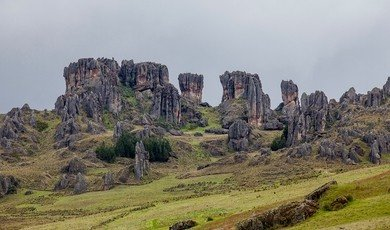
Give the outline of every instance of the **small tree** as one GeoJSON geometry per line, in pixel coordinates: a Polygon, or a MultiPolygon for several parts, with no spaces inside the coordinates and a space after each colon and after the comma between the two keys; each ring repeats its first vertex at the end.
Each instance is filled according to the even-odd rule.
{"type": "Polygon", "coordinates": [[[115,150],[113,146],[107,146],[103,141],[102,145],[97,148],[95,152],[98,159],[105,161],[109,163],[113,163],[115,161],[117,154],[116,156],[115,150]]]}
{"type": "Polygon", "coordinates": [[[136,143],[140,140],[132,133],[124,133],[124,134],[120,136],[115,145],[115,153],[119,156],[131,158],[134,158],[135,156],[135,149],[136,143]]]}
{"type": "Polygon", "coordinates": [[[144,140],[144,145],[146,150],[149,152],[150,156],[150,161],[153,161],[164,162],[168,161],[170,154],[172,150],[169,141],[164,138],[160,138],[152,137],[144,140]]]}

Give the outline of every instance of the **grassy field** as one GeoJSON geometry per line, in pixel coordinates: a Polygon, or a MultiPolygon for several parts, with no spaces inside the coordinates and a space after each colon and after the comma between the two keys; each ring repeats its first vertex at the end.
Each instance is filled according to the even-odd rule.
{"type": "MultiPolygon", "coordinates": [[[[390,170],[390,165],[382,165],[377,167],[364,168],[341,173],[328,173],[298,183],[266,190],[256,189],[237,190],[230,182],[231,174],[225,174],[179,179],[173,175],[167,176],[147,184],[136,186],[119,186],[109,191],[93,192],[75,196],[63,195],[45,191],[34,191],[34,195],[26,196],[23,190],[15,195],[11,195],[3,199],[0,205],[0,220],[2,224],[0,228],[5,229],[21,228],[36,229],[165,229],[172,224],[180,220],[193,219],[199,223],[196,229],[232,228],[237,221],[237,217],[245,218],[267,207],[271,207],[284,201],[300,199],[315,188],[332,179],[337,180],[341,186],[350,186],[349,183],[382,174],[390,170]]],[[[378,204],[390,201],[388,194],[371,197],[360,201],[358,193],[353,195],[356,200],[351,205],[356,205],[358,210],[366,208],[371,204],[378,204]]],[[[386,217],[388,210],[382,208],[371,214],[379,218],[377,223],[387,222],[386,217]]],[[[318,218],[332,218],[333,213],[319,214],[308,221],[314,221],[318,218]]],[[[357,221],[369,221],[359,217],[368,215],[363,212],[350,220],[357,221]]],[[[388,179],[383,182],[383,188],[390,187],[388,179]]],[[[307,225],[299,225],[299,229],[306,229],[311,224],[307,225]]],[[[339,221],[335,224],[350,224],[350,222],[339,221]]],[[[338,212],[348,213],[348,207],[338,212]]]]}

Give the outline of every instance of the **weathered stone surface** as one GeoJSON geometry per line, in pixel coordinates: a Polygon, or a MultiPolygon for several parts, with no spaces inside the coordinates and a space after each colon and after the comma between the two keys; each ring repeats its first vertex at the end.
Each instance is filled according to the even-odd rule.
{"type": "Polygon", "coordinates": [[[76,157],[72,159],[68,162],[68,164],[63,167],[61,171],[63,173],[76,174],[81,173],[85,173],[86,171],[86,165],[78,158],[76,157]]]}
{"type": "Polygon", "coordinates": [[[236,226],[238,230],[250,230],[269,229],[273,229],[283,227],[291,226],[303,221],[315,214],[319,208],[318,203],[312,200],[305,200],[301,202],[293,202],[283,205],[279,206],[278,208],[271,210],[262,214],[241,222],[236,226]]]}
{"type": "Polygon", "coordinates": [[[390,78],[389,76],[384,86],[383,87],[383,94],[385,98],[390,97],[390,78]]]}
{"type": "Polygon", "coordinates": [[[287,155],[291,157],[298,158],[309,156],[312,154],[312,148],[311,144],[305,143],[302,144],[294,148],[292,148],[289,150],[287,155]]]}
{"type": "Polygon", "coordinates": [[[183,221],[176,223],[168,228],[170,229],[168,230],[182,230],[189,229],[196,226],[198,224],[195,221],[191,220],[187,220],[183,221]]]}
{"type": "Polygon", "coordinates": [[[202,102],[202,91],[204,86],[203,79],[203,75],[201,75],[190,73],[180,73],[178,79],[182,97],[198,105],[202,102]]]}
{"type": "Polygon", "coordinates": [[[79,172],[76,177],[76,182],[74,186],[73,192],[75,193],[73,194],[78,194],[85,193],[87,190],[87,182],[84,176],[84,175],[79,172]]]}
{"type": "Polygon", "coordinates": [[[287,127],[286,146],[288,147],[293,146],[298,144],[301,139],[301,132],[303,123],[301,117],[302,116],[299,105],[298,107],[297,105],[296,107],[289,111],[287,115],[287,127]]]}
{"type": "Polygon", "coordinates": [[[153,103],[151,114],[151,117],[155,119],[161,119],[166,122],[179,124],[181,119],[181,106],[180,97],[177,89],[170,83],[167,83],[163,86],[165,87],[157,86],[154,92],[153,103]]]}
{"type": "Polygon", "coordinates": [[[381,104],[383,100],[383,94],[382,90],[376,87],[370,91],[367,92],[367,99],[365,103],[365,106],[368,107],[379,107],[381,104]]]}
{"type": "Polygon", "coordinates": [[[214,140],[205,140],[200,143],[201,148],[206,152],[213,156],[222,156],[227,154],[228,152],[228,150],[226,144],[226,140],[220,139],[216,139],[214,140]]]}
{"type": "Polygon", "coordinates": [[[4,197],[5,195],[12,194],[16,194],[17,192],[17,190],[20,186],[20,182],[13,176],[8,176],[0,174],[0,198],[4,197]]]}
{"type": "Polygon", "coordinates": [[[71,146],[78,140],[80,131],[81,130],[80,125],[79,125],[75,122],[74,118],[71,118],[59,124],[56,130],[55,137],[56,142],[55,147],[58,148],[66,147],[71,146]]]}
{"type": "Polygon", "coordinates": [[[114,129],[113,137],[116,139],[117,139],[125,133],[127,133],[131,132],[134,128],[134,126],[127,120],[123,120],[125,121],[118,121],[115,126],[114,129]]]}
{"type": "Polygon", "coordinates": [[[142,141],[136,143],[135,154],[135,159],[134,172],[136,180],[140,180],[146,175],[149,173],[149,167],[150,169],[149,162],[149,153],[146,151],[142,141]]]}
{"type": "Polygon", "coordinates": [[[247,112],[248,114],[248,109],[247,104],[244,100],[240,99],[233,99],[223,102],[219,105],[218,110],[221,115],[221,122],[222,128],[227,129],[234,123],[237,119],[246,120],[248,119],[247,112]]]}
{"type": "Polygon", "coordinates": [[[336,211],[341,209],[345,207],[348,203],[348,199],[344,196],[340,196],[338,197],[331,203],[329,208],[330,208],[331,211],[336,211]]]}
{"type": "Polygon", "coordinates": [[[197,104],[185,98],[181,98],[181,121],[182,125],[186,125],[187,123],[194,124],[200,127],[206,127],[208,124],[208,119],[204,118],[202,114],[198,108],[197,104]]]}
{"type": "Polygon", "coordinates": [[[66,190],[65,189],[75,186],[74,185],[76,180],[76,176],[72,174],[63,174],[62,176],[61,174],[60,180],[55,184],[54,191],[66,190]]]}
{"type": "Polygon", "coordinates": [[[325,139],[321,141],[318,151],[319,156],[327,159],[332,160],[340,159],[347,160],[348,156],[348,152],[344,147],[344,146],[340,144],[328,139],[325,139]]]}
{"type": "Polygon", "coordinates": [[[298,87],[292,80],[286,81],[283,80],[281,83],[281,88],[283,104],[283,109],[284,113],[288,113],[287,114],[299,107],[298,88],[298,87]]]}
{"type": "Polygon", "coordinates": [[[306,196],[305,199],[310,200],[319,201],[319,200],[323,195],[323,194],[331,188],[331,186],[335,185],[338,183],[335,181],[331,181],[327,183],[318,188],[306,196]]]}
{"type": "Polygon", "coordinates": [[[0,127],[0,138],[5,138],[10,140],[17,139],[21,133],[25,132],[26,130],[22,116],[23,112],[21,109],[17,108],[13,108],[10,112],[7,113],[3,123],[0,127]]]}
{"type": "Polygon", "coordinates": [[[340,103],[343,104],[341,103],[352,104],[358,102],[359,98],[357,94],[356,93],[355,89],[352,86],[348,91],[343,94],[340,99],[340,103]]]}
{"type": "Polygon", "coordinates": [[[113,188],[115,184],[114,176],[113,173],[107,173],[102,177],[103,181],[103,190],[109,190],[113,188]]]}
{"type": "Polygon", "coordinates": [[[249,124],[254,125],[261,126],[267,119],[271,112],[270,107],[270,101],[269,96],[262,91],[262,85],[258,75],[256,74],[250,74],[245,72],[240,71],[236,71],[232,72],[226,72],[220,76],[220,81],[223,88],[223,92],[222,103],[234,99],[243,99],[247,105],[246,112],[247,110],[246,116],[249,124]]]}
{"type": "Polygon", "coordinates": [[[124,59],[121,64],[121,68],[119,72],[119,78],[122,83],[123,84],[130,87],[136,91],[155,90],[157,86],[162,86],[169,82],[169,75],[168,68],[164,65],[156,63],[148,62],[138,63],[134,64],[133,60],[128,61],[124,59]]]}
{"type": "Polygon", "coordinates": [[[302,139],[305,141],[309,140],[315,134],[320,133],[325,131],[326,122],[328,114],[328,100],[325,94],[321,91],[316,91],[316,92],[309,95],[309,96],[304,92],[301,99],[301,110],[300,121],[301,125],[300,132],[302,139]]]}
{"type": "Polygon", "coordinates": [[[371,146],[370,156],[368,157],[370,157],[370,161],[375,164],[380,164],[381,160],[380,150],[379,149],[379,145],[377,140],[374,140],[374,141],[371,146]]]}
{"type": "Polygon", "coordinates": [[[230,148],[237,151],[244,151],[248,150],[249,144],[250,127],[245,121],[241,120],[237,120],[230,126],[228,136],[228,144],[229,148],[230,148]]]}
{"type": "Polygon", "coordinates": [[[87,129],[86,132],[92,134],[99,134],[105,132],[105,130],[104,126],[98,123],[92,122],[93,121],[88,121],[87,125],[87,129]]]}

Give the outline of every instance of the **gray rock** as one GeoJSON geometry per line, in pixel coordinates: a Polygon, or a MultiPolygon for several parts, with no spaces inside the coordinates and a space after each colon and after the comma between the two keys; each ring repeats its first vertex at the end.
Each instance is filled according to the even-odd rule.
{"type": "Polygon", "coordinates": [[[382,90],[376,87],[375,88],[368,92],[367,93],[367,99],[365,103],[365,106],[368,107],[378,107],[382,104],[383,98],[383,94],[382,90]]]}
{"type": "Polygon", "coordinates": [[[171,135],[176,136],[182,136],[183,134],[183,132],[179,130],[171,129],[170,128],[169,132],[171,135]]]}
{"type": "Polygon", "coordinates": [[[3,196],[11,194],[15,194],[17,193],[17,189],[20,187],[20,183],[18,179],[17,180],[14,176],[8,175],[4,175],[0,174],[0,198],[5,197],[3,196]]]}
{"type": "Polygon", "coordinates": [[[85,193],[87,190],[87,185],[88,185],[86,180],[83,174],[79,173],[78,173],[76,177],[76,182],[74,186],[73,192],[75,193],[73,194],[78,194],[85,193]]]}
{"type": "Polygon", "coordinates": [[[149,163],[149,154],[145,149],[142,141],[136,143],[135,154],[135,159],[134,172],[136,180],[140,180],[146,175],[149,173],[150,164],[149,163]]]}
{"type": "Polygon", "coordinates": [[[370,156],[369,157],[371,162],[375,164],[380,164],[381,162],[381,157],[379,149],[379,145],[377,140],[374,140],[373,144],[371,146],[370,156]]]}
{"type": "Polygon", "coordinates": [[[170,83],[166,83],[163,87],[158,85],[155,89],[153,99],[153,104],[151,113],[151,117],[155,119],[160,119],[166,122],[172,123],[179,124],[181,119],[181,106],[180,97],[177,89],[170,83]]]}
{"type": "Polygon", "coordinates": [[[284,79],[281,83],[281,88],[283,104],[283,112],[287,114],[293,111],[298,107],[299,107],[298,88],[298,87],[292,80],[288,81],[284,81],[284,79]]]}
{"type": "Polygon", "coordinates": [[[76,157],[69,161],[67,165],[66,165],[62,168],[61,172],[71,174],[85,173],[87,168],[85,164],[82,161],[82,160],[76,157]]]}
{"type": "Polygon", "coordinates": [[[169,227],[169,230],[182,230],[189,229],[196,226],[198,224],[195,221],[191,220],[187,220],[185,221],[181,221],[177,223],[176,223],[169,227]]]}
{"type": "Polygon", "coordinates": [[[321,133],[325,131],[326,124],[328,113],[328,100],[325,94],[321,91],[316,91],[316,92],[309,95],[309,96],[304,92],[301,99],[301,114],[299,120],[300,126],[301,126],[300,130],[300,134],[303,140],[306,141],[310,140],[315,134],[321,133]]]}
{"type": "Polygon", "coordinates": [[[288,156],[295,158],[299,158],[309,156],[312,154],[312,148],[311,144],[307,143],[304,143],[294,148],[291,148],[288,152],[288,156]]]}
{"type": "MultiPolygon", "coordinates": [[[[270,101],[269,96],[262,91],[262,85],[259,76],[256,74],[250,74],[245,72],[239,71],[232,72],[226,72],[220,76],[220,81],[223,88],[223,92],[222,103],[229,101],[233,99],[241,99],[245,102],[246,106],[245,113],[246,119],[250,125],[262,126],[267,119],[271,112],[270,107],[270,101]]],[[[233,120],[242,118],[237,116],[233,120]]]]}
{"type": "Polygon", "coordinates": [[[181,96],[194,103],[197,105],[201,103],[202,101],[202,91],[204,86],[203,79],[203,75],[201,75],[190,73],[180,73],[178,79],[181,92],[181,96]]]}
{"type": "Polygon", "coordinates": [[[350,89],[341,96],[340,101],[341,104],[345,103],[346,104],[352,104],[358,102],[358,98],[359,99],[357,94],[356,93],[355,89],[352,86],[350,89]]]}
{"type": "Polygon", "coordinates": [[[115,184],[115,182],[113,173],[107,173],[102,177],[103,181],[103,190],[109,190],[113,188],[115,184]]]}
{"type": "Polygon", "coordinates": [[[250,127],[245,121],[241,120],[237,120],[229,127],[228,140],[228,147],[236,151],[244,151],[248,150],[249,144],[249,139],[250,131],[251,131],[250,127]]]}
{"type": "Polygon", "coordinates": [[[73,145],[78,138],[81,128],[79,127],[81,126],[76,123],[74,118],[71,118],[66,121],[61,122],[57,127],[56,129],[55,138],[56,142],[55,147],[57,148],[68,147],[73,145]]]}
{"type": "Polygon", "coordinates": [[[121,67],[118,75],[120,80],[124,85],[128,86],[137,91],[141,91],[150,90],[154,91],[157,86],[163,86],[169,82],[169,75],[168,68],[164,65],[156,63],[148,62],[138,63],[134,64],[133,60],[128,61],[124,59],[121,64],[121,67]]]}
{"type": "Polygon", "coordinates": [[[390,78],[389,76],[384,86],[383,87],[383,94],[385,98],[390,97],[390,78]]]}

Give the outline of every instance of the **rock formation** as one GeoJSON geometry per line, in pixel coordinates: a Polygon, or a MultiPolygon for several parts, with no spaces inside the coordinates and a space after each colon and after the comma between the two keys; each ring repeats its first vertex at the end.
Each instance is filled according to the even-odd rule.
{"type": "Polygon", "coordinates": [[[149,165],[149,154],[145,149],[143,142],[142,141],[136,143],[135,152],[135,159],[134,172],[136,180],[141,180],[144,176],[144,175],[148,174],[150,166],[149,165]]]}
{"type": "Polygon", "coordinates": [[[352,86],[350,89],[341,96],[340,101],[341,104],[345,103],[348,104],[352,104],[358,102],[359,98],[357,94],[356,93],[355,89],[352,86]]]}
{"type": "Polygon", "coordinates": [[[250,127],[249,126],[245,121],[241,120],[237,120],[230,126],[228,136],[228,142],[229,148],[230,148],[236,151],[244,151],[248,150],[249,144],[250,127]]]}
{"type": "Polygon", "coordinates": [[[379,107],[381,104],[383,100],[383,94],[382,90],[376,87],[370,91],[367,92],[367,97],[365,102],[365,106],[368,107],[379,107]]]}
{"type": "Polygon", "coordinates": [[[283,109],[284,113],[289,113],[293,111],[298,107],[299,107],[298,88],[298,87],[292,80],[286,81],[283,80],[281,83],[281,88],[283,104],[283,109]]]}
{"type": "Polygon", "coordinates": [[[385,98],[390,97],[390,78],[389,76],[384,86],[383,87],[383,94],[385,98]]]}
{"type": "Polygon", "coordinates": [[[222,85],[223,89],[222,103],[227,102],[234,99],[241,99],[245,101],[246,107],[246,113],[245,115],[247,119],[249,124],[253,125],[260,126],[265,122],[270,114],[270,100],[269,96],[262,91],[262,85],[258,75],[239,71],[232,72],[226,72],[220,76],[220,81],[222,85]]]}
{"type": "Polygon", "coordinates": [[[371,149],[369,157],[371,162],[375,164],[380,164],[381,160],[380,150],[379,149],[379,145],[377,140],[374,140],[374,141],[371,146],[371,149]]]}
{"type": "Polygon", "coordinates": [[[321,133],[325,131],[325,129],[328,113],[328,100],[325,94],[321,91],[316,91],[316,92],[309,95],[309,96],[304,92],[301,98],[301,109],[300,122],[301,124],[300,133],[304,141],[310,140],[313,136],[315,134],[321,133]]]}
{"type": "Polygon", "coordinates": [[[103,181],[103,190],[109,190],[113,188],[115,184],[114,176],[113,173],[107,173],[102,177],[103,181]]]}
{"type": "Polygon", "coordinates": [[[190,73],[180,73],[178,79],[182,97],[196,104],[197,105],[201,103],[202,101],[202,91],[204,86],[203,79],[203,75],[194,74],[190,73]]]}
{"type": "Polygon", "coordinates": [[[73,192],[75,193],[73,194],[78,194],[85,193],[87,190],[87,182],[84,176],[84,175],[79,172],[76,177],[76,182],[74,186],[73,192]]]}
{"type": "Polygon", "coordinates": [[[72,158],[61,170],[62,174],[59,181],[55,184],[54,190],[56,191],[68,189],[72,189],[74,194],[79,194],[83,193],[87,191],[87,187],[88,185],[86,180],[84,174],[86,171],[86,165],[78,158],[72,158]]]}
{"type": "Polygon", "coordinates": [[[122,83],[123,84],[130,87],[136,91],[155,90],[157,86],[163,86],[169,82],[169,75],[168,68],[164,65],[156,63],[148,62],[138,63],[134,64],[133,60],[127,61],[129,60],[123,60],[121,66],[119,73],[119,78],[122,83]]]}
{"type": "Polygon", "coordinates": [[[20,186],[19,180],[18,180],[13,176],[8,176],[0,174],[0,198],[4,197],[6,195],[12,194],[16,194],[17,192],[17,190],[20,186]]]}
{"type": "Polygon", "coordinates": [[[181,117],[181,110],[180,97],[178,91],[172,84],[166,83],[163,87],[159,86],[154,90],[153,103],[151,113],[151,117],[155,119],[161,119],[165,121],[165,122],[176,123],[176,124],[180,123],[181,117]]]}

